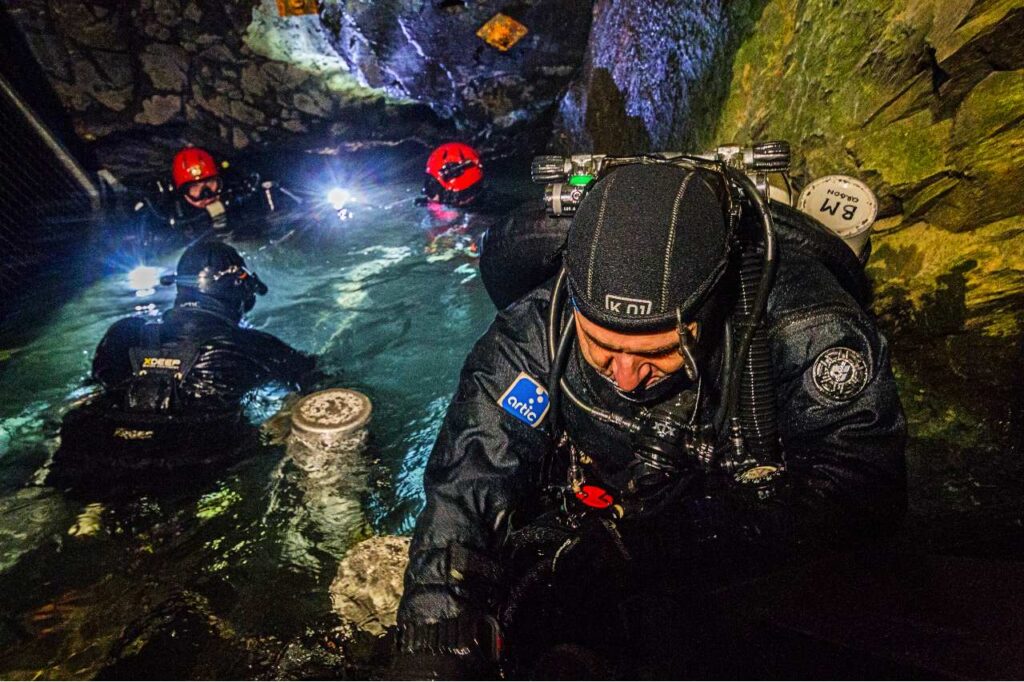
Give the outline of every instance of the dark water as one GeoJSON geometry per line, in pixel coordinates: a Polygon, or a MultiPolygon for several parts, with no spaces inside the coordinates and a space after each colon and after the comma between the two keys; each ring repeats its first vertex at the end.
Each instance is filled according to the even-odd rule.
{"type": "MultiPolygon", "coordinates": [[[[4,339],[0,382],[0,677],[51,678],[134,675],[243,677],[289,674],[288,660],[306,661],[326,651],[322,635],[334,625],[327,589],[346,547],[371,533],[408,534],[421,499],[422,470],[467,350],[492,320],[494,310],[480,282],[470,240],[487,222],[461,213],[432,213],[413,204],[415,186],[363,187],[353,219],[341,224],[318,205],[318,221],[305,212],[275,218],[271,237],[233,242],[271,289],[249,317],[251,324],[321,358],[321,366],[342,385],[363,391],[373,400],[372,449],[348,485],[319,490],[289,463],[282,445],[264,444],[247,459],[213,480],[169,492],[94,504],[88,499],[68,499],[41,484],[67,404],[90,390],[83,387],[96,343],[110,323],[134,311],[143,314],[168,307],[174,294],[168,287],[140,297],[129,285],[125,271],[138,260],[131,247],[120,246],[102,259],[110,273],[80,289],[58,308],[38,314],[30,332],[20,328],[15,348],[4,339]]],[[[281,408],[285,392],[267,389],[248,405],[254,421],[263,422],[281,408]]],[[[180,248],[149,264],[173,269],[180,248]]]]}

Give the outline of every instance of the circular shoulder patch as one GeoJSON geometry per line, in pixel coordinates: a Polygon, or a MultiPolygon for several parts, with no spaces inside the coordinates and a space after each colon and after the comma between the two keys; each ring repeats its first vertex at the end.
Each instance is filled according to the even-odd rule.
{"type": "Polygon", "coordinates": [[[812,372],[814,385],[822,395],[832,400],[843,401],[851,399],[860,393],[867,384],[869,377],[867,362],[861,353],[845,347],[835,347],[822,352],[815,361],[812,372]]]}

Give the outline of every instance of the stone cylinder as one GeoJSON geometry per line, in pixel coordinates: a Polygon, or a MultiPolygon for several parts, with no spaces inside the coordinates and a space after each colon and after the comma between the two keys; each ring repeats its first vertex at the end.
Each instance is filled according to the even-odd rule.
{"type": "Polygon", "coordinates": [[[309,473],[332,471],[340,459],[350,459],[361,454],[368,437],[367,427],[372,414],[372,405],[368,397],[354,390],[335,388],[310,394],[299,401],[292,410],[292,422],[291,441],[288,450],[296,464],[309,473]]]}

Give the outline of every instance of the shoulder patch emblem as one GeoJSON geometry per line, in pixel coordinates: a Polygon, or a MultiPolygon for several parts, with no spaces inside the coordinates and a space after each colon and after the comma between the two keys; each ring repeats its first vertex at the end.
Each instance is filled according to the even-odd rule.
{"type": "Polygon", "coordinates": [[[498,404],[509,414],[532,427],[538,426],[546,415],[550,403],[547,391],[541,384],[522,371],[498,400],[498,404]]]}
{"type": "Polygon", "coordinates": [[[814,385],[823,396],[836,401],[846,401],[858,395],[867,385],[869,377],[867,362],[861,353],[845,347],[835,347],[822,352],[815,361],[812,371],[814,385]]]}

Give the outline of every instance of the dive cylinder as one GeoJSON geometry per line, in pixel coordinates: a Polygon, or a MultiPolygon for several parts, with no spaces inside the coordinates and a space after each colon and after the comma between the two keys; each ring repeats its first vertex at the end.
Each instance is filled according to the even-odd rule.
{"type": "Polygon", "coordinates": [[[300,400],[292,409],[292,437],[305,447],[288,448],[299,467],[309,470],[318,470],[328,468],[329,460],[343,454],[360,452],[368,438],[367,426],[372,415],[372,404],[367,396],[351,389],[335,388],[313,393],[300,400]]]}

